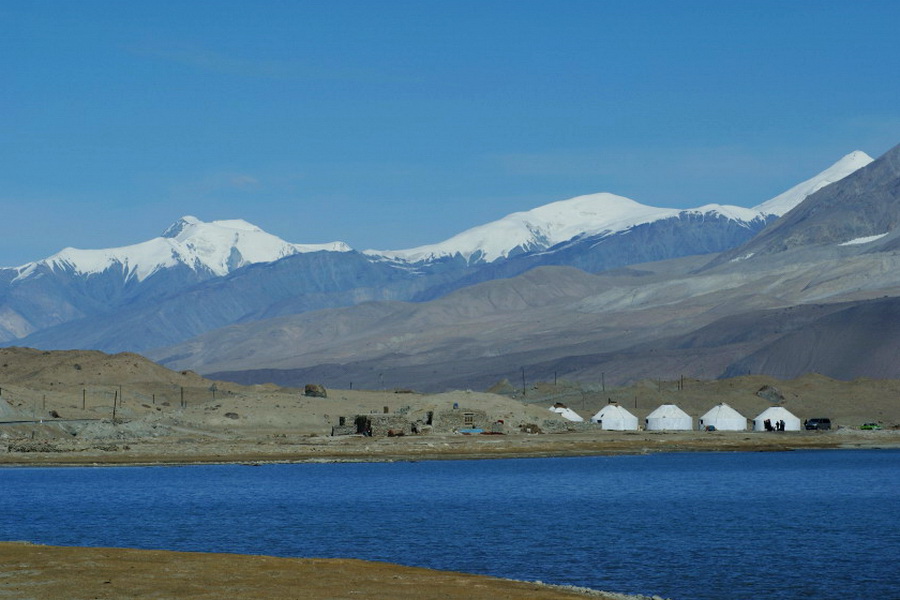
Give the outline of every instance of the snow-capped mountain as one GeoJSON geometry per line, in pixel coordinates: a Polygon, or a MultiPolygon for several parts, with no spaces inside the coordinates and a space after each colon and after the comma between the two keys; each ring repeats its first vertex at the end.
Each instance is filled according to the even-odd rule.
{"type": "Polygon", "coordinates": [[[317,245],[308,245],[289,243],[243,220],[225,220],[204,222],[192,216],[185,216],[174,223],[159,237],[140,243],[124,247],[105,249],[85,249],[67,248],[45,259],[18,267],[18,279],[24,279],[38,272],[42,265],[53,271],[68,271],[80,276],[96,275],[111,269],[120,269],[126,279],[142,281],[161,270],[183,265],[195,271],[206,272],[214,276],[222,276],[248,264],[271,262],[297,253],[323,251],[345,252],[352,249],[342,242],[317,245]]]}
{"type": "Polygon", "coordinates": [[[859,247],[874,251],[878,249],[896,249],[900,244],[897,237],[900,226],[900,211],[897,204],[900,176],[900,146],[897,146],[866,166],[854,172],[852,178],[838,181],[812,194],[764,232],[741,247],[736,247],[718,257],[717,261],[744,260],[754,257],[768,257],[793,249],[808,247],[859,247]]]}
{"type": "Polygon", "coordinates": [[[676,215],[679,209],[663,209],[646,206],[624,197],[608,193],[598,193],[555,202],[524,212],[516,212],[496,221],[467,230],[441,243],[396,251],[370,251],[366,252],[415,263],[451,256],[460,255],[470,263],[489,262],[523,253],[542,250],[577,236],[619,231],[635,225],[676,215]]]}
{"type": "Polygon", "coordinates": [[[761,213],[782,216],[798,205],[807,197],[828,185],[842,179],[873,162],[872,158],[863,151],[855,151],[846,155],[832,166],[813,177],[791,188],[785,192],[759,205],[754,209],[761,213]]]}
{"type": "Polygon", "coordinates": [[[713,204],[691,209],[658,208],[641,204],[628,198],[608,193],[598,193],[555,202],[527,211],[514,213],[493,222],[472,228],[439,243],[403,250],[388,251],[368,250],[367,254],[378,255],[413,263],[426,262],[447,257],[460,256],[470,264],[487,263],[527,253],[541,251],[575,238],[598,238],[624,232],[636,227],[681,216],[690,218],[698,215],[747,223],[760,219],[764,222],[783,215],[817,190],[846,176],[871,162],[872,158],[859,150],[847,155],[824,171],[781,194],[753,208],[713,204]]]}
{"type": "MultiPolygon", "coordinates": [[[[101,315],[114,315],[121,307],[135,303],[148,304],[183,293],[190,288],[208,280],[219,278],[251,265],[272,262],[292,256],[317,254],[324,249],[328,254],[345,255],[352,250],[341,242],[319,245],[293,244],[280,239],[243,220],[204,222],[188,215],[175,222],[159,237],[133,245],[116,248],[90,250],[67,248],[45,259],[12,268],[0,268],[0,340],[16,340],[46,329],[101,315]]],[[[70,339],[64,344],[75,348],[79,342],[70,339]]],[[[172,323],[177,328],[184,324],[172,323]]]]}

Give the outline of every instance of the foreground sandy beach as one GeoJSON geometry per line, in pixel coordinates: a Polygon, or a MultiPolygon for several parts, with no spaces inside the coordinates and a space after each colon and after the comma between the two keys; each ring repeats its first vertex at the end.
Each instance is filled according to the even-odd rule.
{"type": "Polygon", "coordinates": [[[240,599],[244,600],[309,598],[338,600],[381,599],[451,600],[460,599],[561,600],[590,597],[605,600],[639,600],[643,597],[507,580],[475,575],[408,567],[384,563],[337,559],[301,559],[223,554],[191,553],[124,549],[55,547],[0,541],[0,598],[46,600],[119,600],[135,598],[172,598],[196,600],[240,599]]]}

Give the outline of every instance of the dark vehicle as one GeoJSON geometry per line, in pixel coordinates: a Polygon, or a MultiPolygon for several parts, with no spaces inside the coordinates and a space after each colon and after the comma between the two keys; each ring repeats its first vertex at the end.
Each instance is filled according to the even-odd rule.
{"type": "Polygon", "coordinates": [[[831,422],[829,418],[813,418],[805,421],[805,430],[831,430],[831,422]]]}

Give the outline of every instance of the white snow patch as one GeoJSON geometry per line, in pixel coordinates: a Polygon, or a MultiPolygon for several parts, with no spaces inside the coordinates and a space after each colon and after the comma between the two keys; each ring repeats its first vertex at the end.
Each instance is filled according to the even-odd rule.
{"type": "Polygon", "coordinates": [[[885,237],[889,233],[877,234],[879,235],[867,236],[858,238],[839,244],[840,246],[844,246],[857,245],[869,243],[885,237]]]}
{"type": "Polygon", "coordinates": [[[728,219],[749,222],[760,216],[759,211],[755,209],[728,205],[709,204],[693,209],[686,209],[680,212],[702,215],[721,215],[728,219]]]}

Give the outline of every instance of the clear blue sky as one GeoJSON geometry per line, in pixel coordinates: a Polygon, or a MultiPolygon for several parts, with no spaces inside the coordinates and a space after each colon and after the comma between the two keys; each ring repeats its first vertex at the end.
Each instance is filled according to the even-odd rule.
{"type": "Polygon", "coordinates": [[[0,265],[11,266],[42,258],[66,246],[97,248],[135,243],[158,235],[174,220],[189,213],[205,220],[243,218],[292,242],[313,243],[342,240],[357,248],[399,249],[439,241],[467,228],[543,204],[581,194],[608,191],[654,206],[691,207],[713,202],[751,206],[768,199],[858,148],[876,157],[900,142],[900,1],[607,1],[177,0],[0,0],[0,265]]]}

